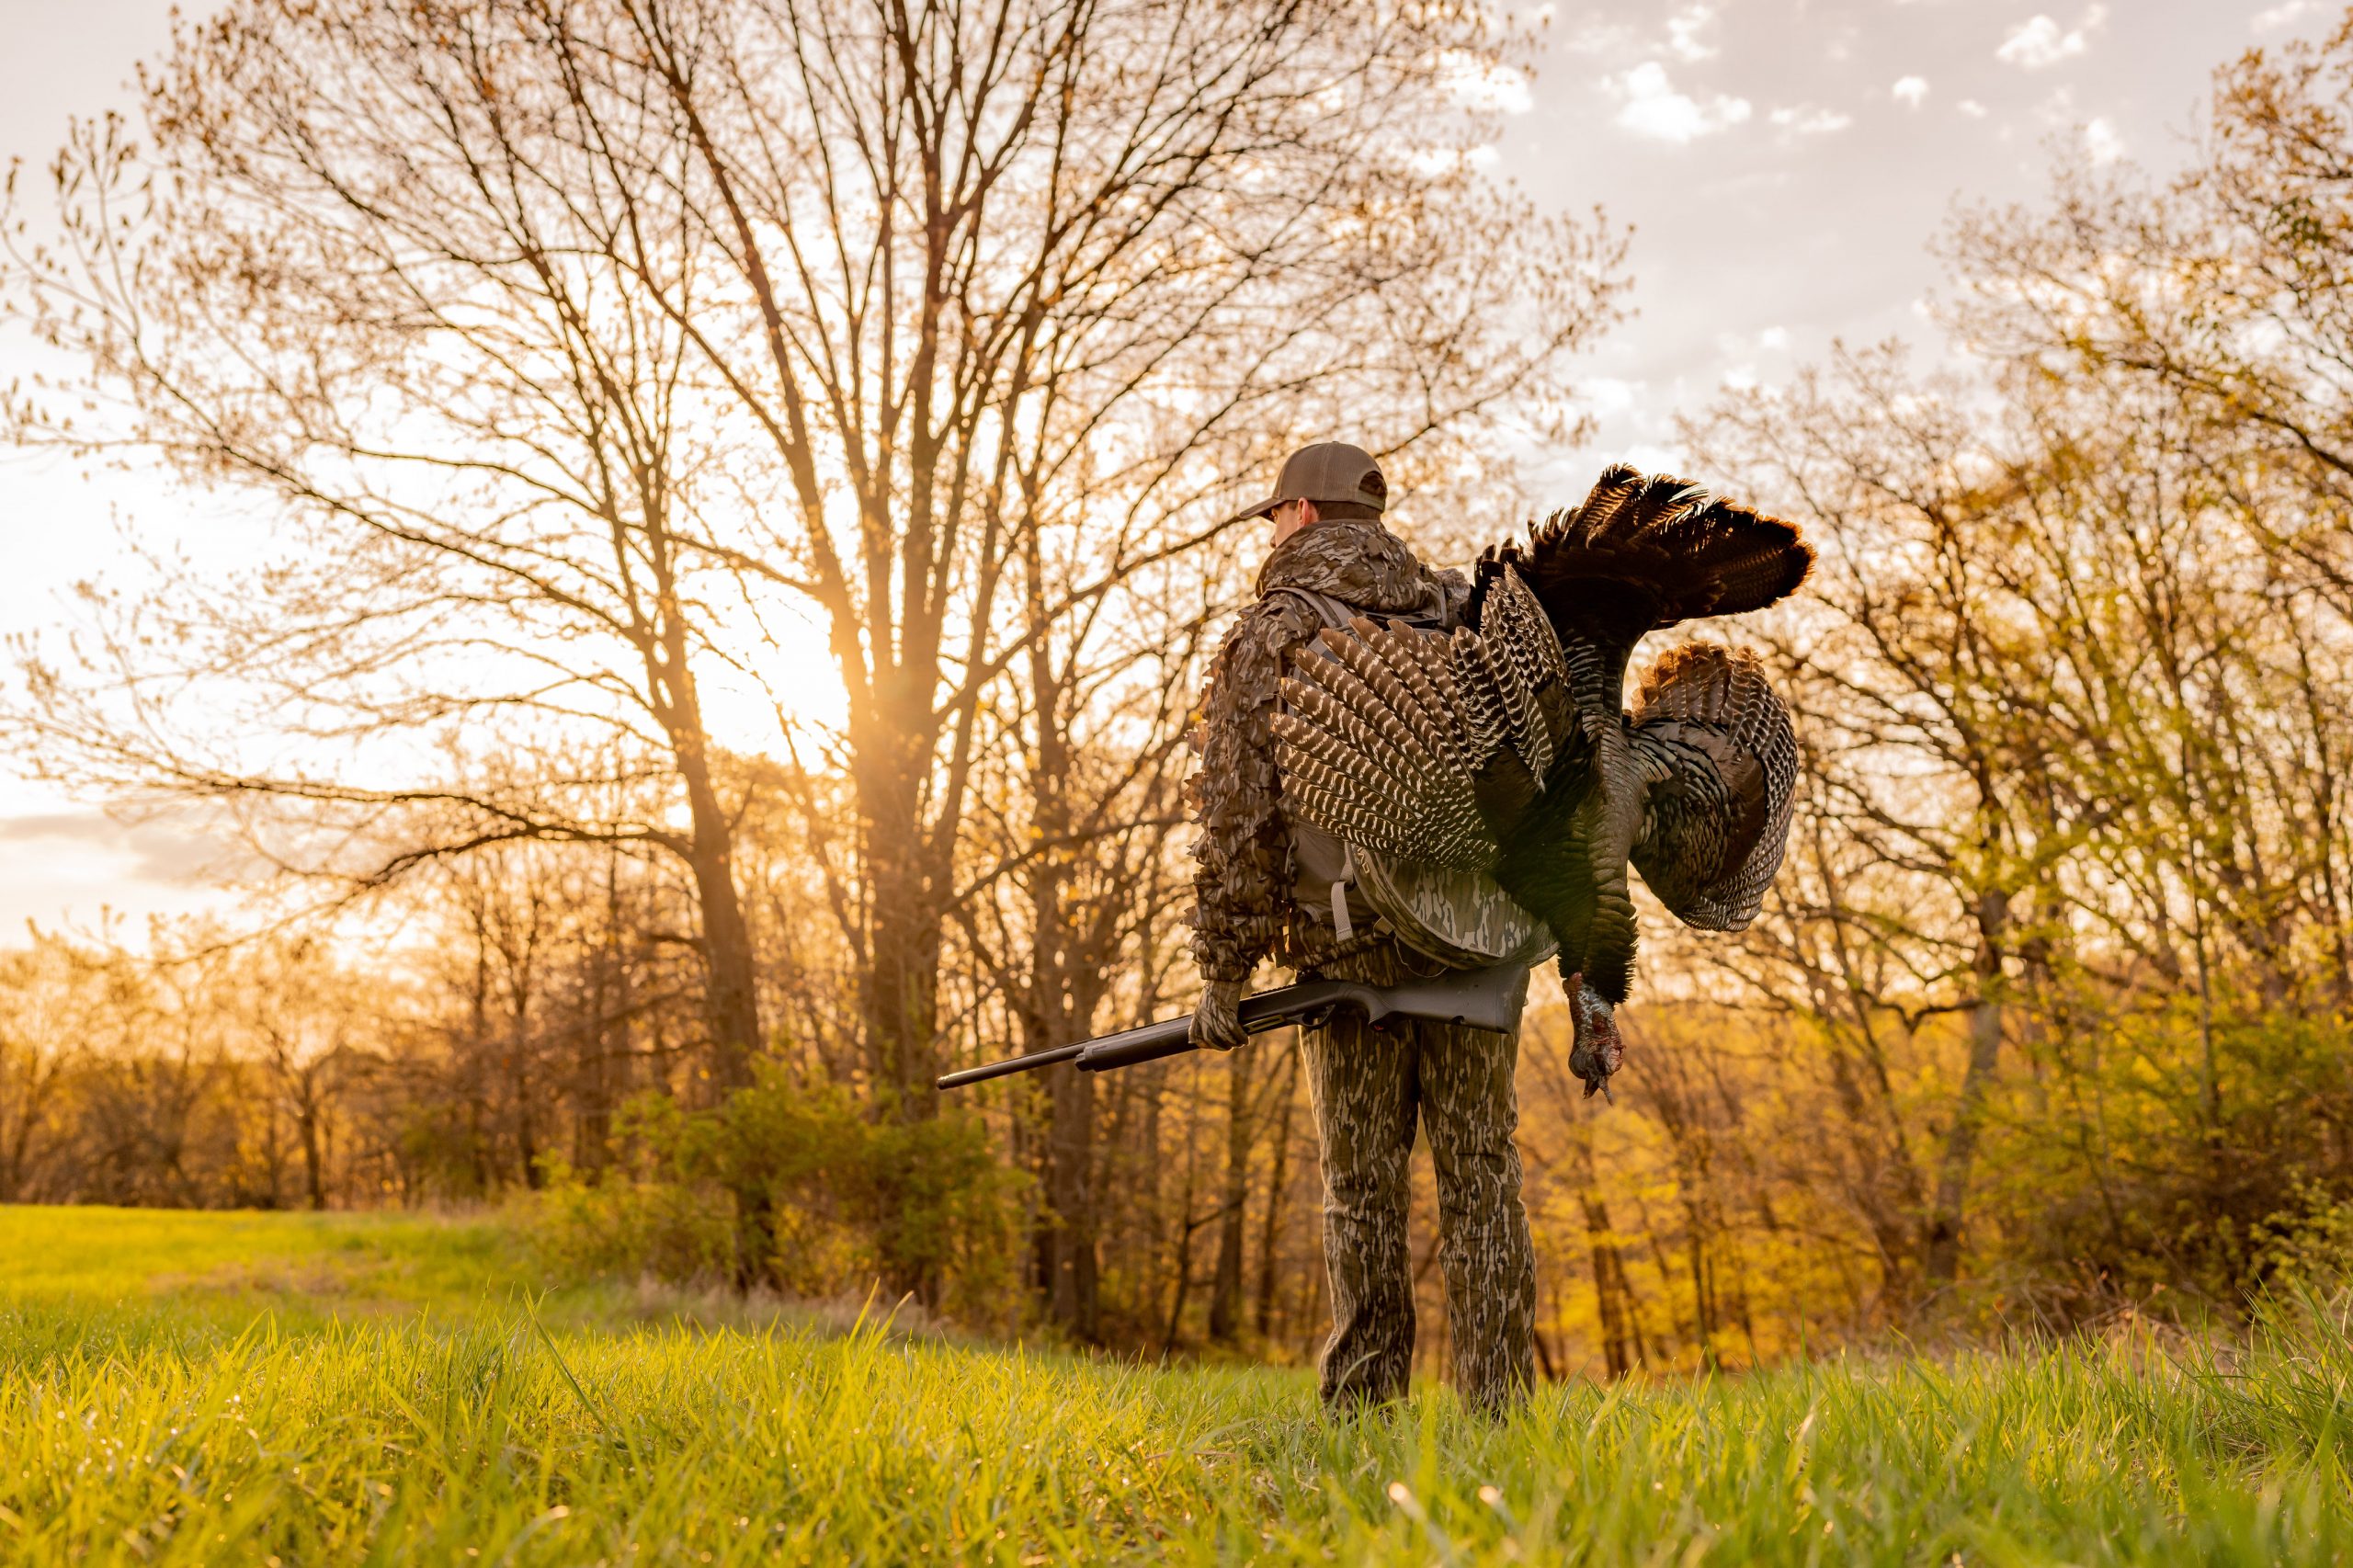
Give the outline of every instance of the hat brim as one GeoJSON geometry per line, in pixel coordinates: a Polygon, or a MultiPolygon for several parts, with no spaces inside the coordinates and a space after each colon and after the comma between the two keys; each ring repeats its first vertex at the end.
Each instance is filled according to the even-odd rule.
{"type": "Polygon", "coordinates": [[[1275,509],[1294,497],[1277,497],[1269,498],[1236,513],[1227,519],[1227,525],[1232,526],[1247,521],[1266,518],[1275,509]]]}

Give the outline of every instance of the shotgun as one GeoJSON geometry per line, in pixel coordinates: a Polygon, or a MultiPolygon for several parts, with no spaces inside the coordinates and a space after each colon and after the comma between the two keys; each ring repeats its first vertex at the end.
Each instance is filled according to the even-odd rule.
{"type": "MultiPolygon", "coordinates": [[[[1245,1032],[1255,1034],[1294,1024],[1317,1025],[1341,1006],[1359,1009],[1375,1029],[1393,1017],[1436,1021],[1506,1033],[1517,1030],[1528,992],[1529,970],[1525,963],[1507,961],[1486,969],[1449,971],[1430,979],[1415,978],[1389,986],[1347,980],[1312,980],[1253,994],[1240,1002],[1238,1015],[1245,1032]]],[[[1190,1016],[1159,1021],[1075,1044],[998,1061],[940,1076],[936,1087],[946,1090],[1067,1062],[1085,1072],[1103,1072],[1190,1051],[1190,1016]]]]}

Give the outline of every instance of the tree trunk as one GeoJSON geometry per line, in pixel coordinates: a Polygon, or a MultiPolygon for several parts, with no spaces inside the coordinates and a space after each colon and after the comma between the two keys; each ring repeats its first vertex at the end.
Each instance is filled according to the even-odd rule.
{"type": "Polygon", "coordinates": [[[1710,1263],[1707,1254],[1705,1233],[1696,1204],[1686,1203],[1688,1262],[1693,1287],[1696,1338],[1704,1362],[1712,1367],[1716,1359],[1712,1339],[1717,1326],[1710,1263]]]}
{"type": "Polygon", "coordinates": [[[1095,1074],[1057,1068],[1053,1072],[1048,1197],[1051,1216],[1048,1231],[1048,1301],[1052,1319],[1079,1339],[1092,1342],[1100,1335],[1097,1311],[1098,1266],[1092,1197],[1093,1137],[1095,1074]]]}
{"type": "Polygon", "coordinates": [[[1296,1047],[1289,1054],[1289,1071],[1279,1091],[1279,1108],[1274,1135],[1268,1196],[1262,1221],[1260,1250],[1261,1263],[1256,1307],[1256,1331],[1262,1341],[1271,1338],[1273,1311],[1279,1274],[1278,1252],[1288,1174],[1288,1157],[1290,1146],[1301,1057],[1296,1047]]]}
{"type": "Polygon", "coordinates": [[[585,1016],[579,1024],[579,1050],[574,1064],[574,1096],[576,1104],[573,1159],[578,1170],[599,1172],[609,1163],[612,1101],[610,1040],[617,1017],[625,1018],[629,1004],[628,958],[620,950],[618,855],[607,854],[603,915],[604,926],[590,960],[590,986],[585,1016]]]}
{"type": "Polygon", "coordinates": [[[1242,1316],[1244,1246],[1252,1132],[1246,1051],[1228,1053],[1227,1149],[1223,1199],[1220,1214],[1220,1243],[1210,1306],[1209,1335],[1214,1342],[1231,1344],[1238,1337],[1242,1316]]]}
{"type": "Polygon", "coordinates": [[[1587,1132],[1582,1126],[1573,1129],[1570,1142],[1590,1256],[1606,1368],[1613,1378],[1625,1376],[1640,1358],[1639,1343],[1630,1332],[1630,1301],[1613,1226],[1599,1188],[1599,1179],[1587,1132]]]}
{"type": "Polygon", "coordinates": [[[326,1209],[319,1122],[320,1118],[313,1085],[306,1081],[298,1127],[304,1161],[308,1207],[315,1212],[326,1209]]]}
{"type": "Polygon", "coordinates": [[[2007,896],[1989,889],[1978,897],[1977,920],[1980,938],[1975,962],[1979,995],[1972,1014],[1971,1051],[1940,1166],[1932,1210],[1926,1229],[1924,1254],[1925,1284],[1931,1292],[1956,1279],[1963,1230],[1962,1211],[1984,1114],[1984,1103],[1997,1064],[2003,1028],[2003,944],[2009,914],[2007,896]]]}
{"type": "Polygon", "coordinates": [[[1191,1255],[1194,1233],[1203,1221],[1193,1218],[1191,1209],[1196,1188],[1194,1158],[1188,1147],[1174,1272],[1174,1289],[1162,1347],[1164,1356],[1174,1352],[1179,1339],[1184,1312],[1191,1283],[1191,1255]]]}
{"type": "Polygon", "coordinates": [[[1597,1195],[1589,1190],[1581,1195],[1603,1343],[1605,1363],[1612,1378],[1624,1376],[1632,1367],[1626,1320],[1626,1305],[1621,1285],[1623,1271],[1606,1208],[1597,1195]]]}
{"type": "Polygon", "coordinates": [[[861,1009],[870,1075],[878,1089],[895,1097],[895,1112],[904,1120],[924,1120],[938,1115],[938,1095],[933,1085],[938,970],[941,948],[940,919],[926,867],[918,783],[923,756],[893,737],[870,733],[852,741],[859,754],[856,771],[866,869],[870,887],[861,1009]]]}
{"type": "Polygon", "coordinates": [[[687,780],[692,827],[688,860],[696,888],[708,984],[707,1006],[712,1035],[711,1079],[714,1090],[722,1093],[751,1084],[753,1059],[762,1044],[753,948],[732,867],[733,826],[712,787],[698,735],[695,744],[680,747],[682,769],[687,780]]]}

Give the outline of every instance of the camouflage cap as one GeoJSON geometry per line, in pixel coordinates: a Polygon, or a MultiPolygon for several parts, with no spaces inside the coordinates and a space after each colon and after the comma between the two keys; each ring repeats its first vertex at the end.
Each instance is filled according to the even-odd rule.
{"type": "Polygon", "coordinates": [[[1336,441],[1313,444],[1297,450],[1283,464],[1271,496],[1233,515],[1234,523],[1266,516],[1286,501],[1305,500],[1326,506],[1363,506],[1375,516],[1386,509],[1387,484],[1374,458],[1360,447],[1336,441]]]}

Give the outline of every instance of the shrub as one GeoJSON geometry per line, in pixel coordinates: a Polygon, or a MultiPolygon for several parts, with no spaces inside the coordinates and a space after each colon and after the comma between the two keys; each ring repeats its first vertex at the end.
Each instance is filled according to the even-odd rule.
{"type": "Polygon", "coordinates": [[[813,1299],[863,1292],[879,1281],[892,1295],[907,1291],[954,1318],[995,1317],[1011,1288],[1020,1176],[995,1162],[980,1121],[961,1113],[915,1122],[870,1117],[839,1085],[801,1083],[780,1065],[766,1064],[753,1085],[710,1110],[688,1110],[669,1096],[648,1093],[628,1102],[614,1122],[615,1165],[600,1173],[582,1173],[551,1161],[533,1227],[551,1265],[574,1271],[767,1284],[788,1294],[813,1299]]]}

